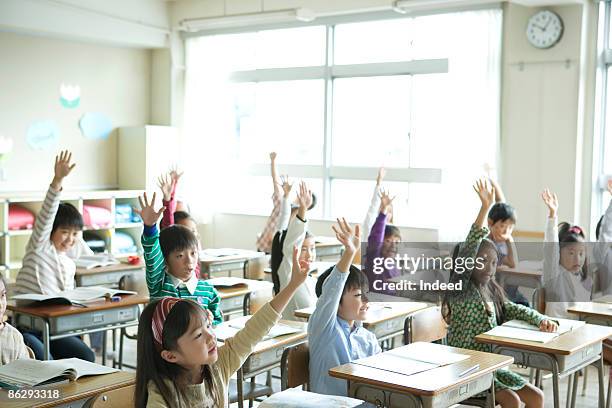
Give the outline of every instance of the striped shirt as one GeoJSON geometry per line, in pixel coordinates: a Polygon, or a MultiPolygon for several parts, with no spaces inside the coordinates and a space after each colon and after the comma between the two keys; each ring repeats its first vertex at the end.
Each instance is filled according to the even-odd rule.
{"type": "Polygon", "coordinates": [[[62,291],[74,289],[74,279],[76,268],[75,263],[64,253],[58,252],[51,241],[51,232],[60,201],[60,192],[50,186],[47,192],[41,209],[37,216],[32,233],[27,245],[22,267],[17,275],[15,291],[16,294],[32,293],[52,295],[62,291]]]}
{"type": "Polygon", "coordinates": [[[198,280],[197,285],[192,292],[186,284],[176,285],[172,276],[168,273],[166,264],[161,249],[159,242],[159,233],[156,226],[145,226],[143,232],[141,241],[143,246],[146,271],[146,280],[151,300],[154,300],[165,297],[175,297],[179,298],[190,299],[196,302],[204,308],[210,310],[214,317],[214,325],[223,322],[220,306],[220,299],[218,294],[214,287],[209,283],[203,280],[198,280]]]}
{"type": "MultiPolygon", "coordinates": [[[[8,323],[5,323],[0,329],[0,365],[7,364],[18,359],[29,359],[30,357],[22,335],[19,331],[8,323]]],[[[0,316],[1,321],[2,316],[0,316]]]]}

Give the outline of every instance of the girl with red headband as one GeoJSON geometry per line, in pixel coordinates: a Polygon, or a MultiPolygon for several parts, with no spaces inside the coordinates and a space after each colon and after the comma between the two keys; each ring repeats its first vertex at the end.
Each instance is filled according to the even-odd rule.
{"type": "Polygon", "coordinates": [[[166,297],[151,303],[145,308],[140,318],[138,333],[135,407],[228,407],[227,390],[230,378],[241,366],[257,344],[279,320],[283,311],[294,294],[306,279],[308,270],[300,267],[298,250],[296,246],[293,251],[293,266],[290,282],[271,301],[260,309],[233,338],[226,340],[224,344],[218,347],[216,337],[212,329],[212,315],[192,300],[166,297]]]}
{"type": "Polygon", "coordinates": [[[548,210],[548,215],[545,233],[544,256],[543,274],[546,300],[546,314],[553,317],[576,319],[574,315],[568,314],[567,309],[579,302],[589,302],[591,298],[592,280],[588,273],[587,252],[585,241],[586,237],[581,227],[564,222],[557,225],[558,200],[556,194],[545,188],[541,196],[548,210]]]}

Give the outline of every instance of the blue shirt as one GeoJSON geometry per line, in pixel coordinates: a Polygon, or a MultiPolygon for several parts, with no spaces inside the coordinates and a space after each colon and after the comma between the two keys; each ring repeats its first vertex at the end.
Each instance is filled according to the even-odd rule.
{"type": "Polygon", "coordinates": [[[349,327],[348,322],[337,316],[337,313],[345,283],[350,273],[342,273],[335,267],[323,284],[322,293],[317,302],[316,307],[308,323],[310,391],[323,394],[345,396],[347,395],[347,381],[330,377],[328,373],[328,369],[379,353],[381,349],[374,334],[362,327],[361,322],[356,321],[354,328],[349,327]]]}

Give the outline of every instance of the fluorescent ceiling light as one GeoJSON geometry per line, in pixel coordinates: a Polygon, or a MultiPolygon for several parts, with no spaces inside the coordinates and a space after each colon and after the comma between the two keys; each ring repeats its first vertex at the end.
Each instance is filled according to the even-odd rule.
{"type": "Polygon", "coordinates": [[[418,9],[431,9],[456,6],[466,6],[491,3],[495,0],[397,0],[392,3],[393,10],[399,13],[405,14],[418,9]]]}
{"type": "Polygon", "coordinates": [[[193,31],[232,28],[262,24],[278,23],[298,21],[308,22],[314,20],[316,16],[312,11],[304,8],[297,8],[293,9],[287,9],[252,13],[238,14],[223,16],[181,20],[180,28],[185,31],[193,31]]]}

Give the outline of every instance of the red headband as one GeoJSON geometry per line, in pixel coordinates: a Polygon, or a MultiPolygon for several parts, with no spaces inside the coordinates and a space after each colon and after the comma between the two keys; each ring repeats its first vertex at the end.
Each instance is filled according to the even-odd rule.
{"type": "Polygon", "coordinates": [[[161,351],[163,346],[162,343],[162,336],[164,324],[167,316],[170,312],[176,303],[177,303],[182,299],[169,297],[164,297],[159,300],[155,308],[152,319],[152,333],[156,348],[161,351]]]}

